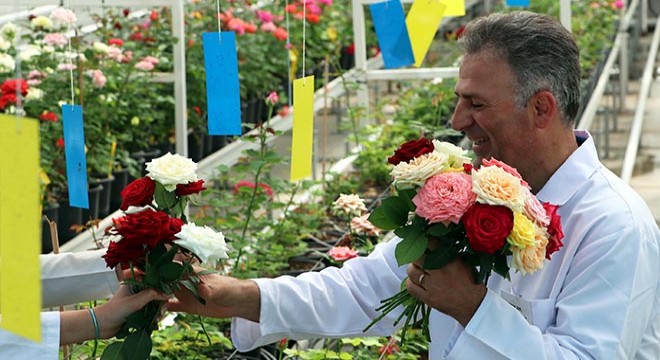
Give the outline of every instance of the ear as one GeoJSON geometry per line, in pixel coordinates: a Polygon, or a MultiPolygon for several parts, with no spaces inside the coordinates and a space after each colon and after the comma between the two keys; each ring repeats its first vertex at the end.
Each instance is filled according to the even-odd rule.
{"type": "Polygon", "coordinates": [[[556,100],[552,94],[552,93],[546,90],[541,90],[534,95],[530,100],[528,107],[536,125],[539,128],[544,128],[551,124],[552,120],[557,116],[558,112],[556,100]]]}

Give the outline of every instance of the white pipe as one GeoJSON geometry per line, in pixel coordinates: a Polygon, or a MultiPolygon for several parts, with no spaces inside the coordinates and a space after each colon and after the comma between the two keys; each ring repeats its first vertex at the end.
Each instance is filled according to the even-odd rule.
{"type": "Polygon", "coordinates": [[[188,153],[187,124],[187,103],[186,84],[185,29],[185,23],[184,16],[185,12],[183,0],[170,0],[172,11],[172,34],[177,40],[173,47],[174,73],[175,120],[175,131],[176,153],[186,157],[188,153]]]}
{"type": "MultiPolygon", "coordinates": [[[[656,26],[641,82],[638,104],[636,108],[635,114],[623,163],[621,177],[625,182],[629,182],[632,176],[633,171],[641,137],[642,128],[646,107],[646,103],[650,89],[652,79],[660,40],[660,26],[656,26]]],[[[656,25],[660,20],[660,15],[656,20],[656,25]]]]}
{"type": "Polygon", "coordinates": [[[560,5],[560,20],[563,26],[570,32],[572,32],[571,19],[571,0],[561,0],[560,5]]]}
{"type": "Polygon", "coordinates": [[[603,68],[595,88],[578,124],[577,128],[587,130],[589,129],[599,106],[608,81],[609,81],[610,73],[614,63],[619,54],[619,50],[621,43],[622,34],[620,32],[616,37],[608,58],[603,68]]]}

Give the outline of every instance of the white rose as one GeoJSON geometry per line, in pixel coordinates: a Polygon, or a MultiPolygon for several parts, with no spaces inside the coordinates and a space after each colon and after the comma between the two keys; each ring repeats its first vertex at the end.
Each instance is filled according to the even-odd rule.
{"type": "Polygon", "coordinates": [[[436,139],[432,140],[434,147],[434,151],[446,154],[448,157],[448,162],[450,167],[462,169],[463,163],[470,163],[471,161],[470,157],[467,157],[468,151],[461,148],[453,144],[448,142],[443,142],[436,139]]]}
{"type": "Polygon", "coordinates": [[[11,46],[11,42],[10,42],[6,40],[2,37],[0,37],[0,50],[5,51],[7,51],[11,46]]]}
{"type": "Polygon", "coordinates": [[[168,153],[147,163],[146,164],[147,176],[163,185],[166,190],[171,192],[176,189],[176,184],[187,184],[198,180],[196,173],[197,168],[197,164],[190,159],[176,154],[172,154],[168,153]]]}
{"type": "Polygon", "coordinates": [[[0,54],[0,74],[3,73],[9,73],[14,71],[15,69],[15,62],[11,55],[5,54],[0,54]]]}
{"type": "Polygon", "coordinates": [[[397,188],[401,189],[421,187],[427,179],[447,169],[447,165],[448,155],[434,151],[422,155],[407,162],[401,162],[395,166],[391,172],[393,183],[397,188]]]}
{"type": "Polygon", "coordinates": [[[214,265],[221,259],[228,259],[227,252],[229,248],[225,240],[223,233],[218,232],[207,226],[199,227],[193,223],[183,224],[180,232],[174,235],[179,239],[172,241],[176,244],[191,251],[200,258],[202,262],[212,263],[214,265]]]}
{"type": "Polygon", "coordinates": [[[23,62],[30,62],[32,58],[41,55],[41,51],[40,47],[33,45],[29,45],[23,48],[22,48],[20,53],[18,54],[18,58],[23,62]]]}
{"type": "Polygon", "coordinates": [[[107,54],[110,50],[110,47],[107,45],[103,43],[99,42],[94,42],[93,44],[93,48],[95,52],[107,54]]]}
{"type": "Polygon", "coordinates": [[[6,23],[0,30],[0,32],[5,39],[11,42],[11,41],[15,39],[17,35],[18,29],[13,23],[6,23]]]}

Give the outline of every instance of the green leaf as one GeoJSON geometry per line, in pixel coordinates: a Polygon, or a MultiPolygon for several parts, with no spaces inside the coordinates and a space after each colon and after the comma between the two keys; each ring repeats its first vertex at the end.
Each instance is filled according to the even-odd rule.
{"type": "Polygon", "coordinates": [[[505,278],[509,279],[509,271],[510,269],[507,263],[507,259],[505,255],[501,254],[497,254],[499,255],[495,255],[494,262],[493,271],[505,278]]]}
{"type": "Polygon", "coordinates": [[[399,197],[406,201],[407,202],[409,211],[413,212],[416,208],[415,204],[411,200],[416,196],[417,192],[416,190],[412,189],[404,189],[402,190],[397,190],[397,193],[399,197]]]}
{"type": "Polygon", "coordinates": [[[160,280],[160,276],[159,275],[158,270],[155,266],[151,266],[146,269],[146,272],[143,279],[144,284],[148,287],[156,287],[158,284],[160,280]]]}
{"type": "Polygon", "coordinates": [[[479,271],[476,280],[477,283],[484,283],[489,276],[491,272],[493,267],[493,263],[492,256],[488,254],[482,253],[478,253],[480,266],[479,267],[479,271]]]}
{"type": "Polygon", "coordinates": [[[438,269],[449,263],[457,258],[459,254],[458,249],[453,246],[441,246],[428,254],[425,259],[424,264],[424,269],[438,269]]]}
{"type": "Polygon", "coordinates": [[[414,224],[398,229],[394,232],[403,239],[396,247],[395,254],[398,266],[416,261],[418,259],[423,255],[428,245],[428,241],[423,228],[415,227],[414,224]]]}
{"type": "Polygon", "coordinates": [[[161,278],[167,281],[172,281],[178,279],[182,274],[184,269],[182,265],[178,263],[170,262],[158,267],[157,271],[160,273],[161,278]]]}
{"type": "Polygon", "coordinates": [[[128,336],[124,342],[125,346],[122,348],[122,353],[126,359],[136,360],[148,359],[151,352],[152,347],[152,343],[149,332],[141,330],[139,330],[132,333],[128,336]]]}
{"type": "Polygon", "coordinates": [[[427,233],[432,236],[438,238],[444,238],[454,230],[452,226],[445,226],[445,225],[441,223],[437,223],[432,225],[428,228],[427,233]]]}
{"type": "Polygon", "coordinates": [[[396,196],[393,196],[383,200],[380,206],[372,212],[368,219],[372,224],[384,230],[393,230],[401,226],[405,225],[408,219],[408,205],[404,199],[396,196]]]}
{"type": "Polygon", "coordinates": [[[172,208],[176,205],[177,201],[176,195],[174,191],[170,192],[165,189],[163,185],[156,181],[155,188],[154,197],[157,204],[160,209],[168,210],[172,208]]]}
{"type": "Polygon", "coordinates": [[[122,360],[125,358],[122,354],[122,349],[124,344],[123,340],[119,342],[115,342],[107,346],[104,350],[100,358],[102,360],[122,360]]]}
{"type": "MultiPolygon", "coordinates": [[[[151,318],[141,310],[138,310],[127,317],[126,324],[128,328],[142,328],[149,324],[151,318]]],[[[128,336],[131,334],[127,335],[128,336]]]]}
{"type": "Polygon", "coordinates": [[[154,264],[167,253],[167,250],[164,243],[160,241],[155,248],[149,251],[148,260],[149,258],[149,263],[154,264]]]}
{"type": "MultiPolygon", "coordinates": [[[[159,267],[167,263],[171,263],[175,256],[179,248],[179,246],[175,244],[172,244],[171,248],[167,252],[162,254],[160,257],[156,258],[155,257],[155,261],[152,260],[152,264],[153,262],[156,267],[159,267]]],[[[162,246],[163,249],[165,249],[165,245],[162,242],[158,244],[157,248],[162,246]]]]}

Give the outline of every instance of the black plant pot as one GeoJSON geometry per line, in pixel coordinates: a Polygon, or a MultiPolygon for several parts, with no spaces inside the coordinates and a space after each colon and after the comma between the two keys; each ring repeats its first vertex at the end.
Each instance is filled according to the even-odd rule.
{"type": "Polygon", "coordinates": [[[93,177],[90,181],[90,187],[94,187],[96,185],[102,185],[103,188],[99,196],[98,213],[98,218],[103,218],[109,214],[110,210],[110,204],[111,196],[113,185],[115,178],[111,175],[107,177],[100,176],[98,177],[93,177]]]}
{"type": "Polygon", "coordinates": [[[196,162],[200,161],[204,155],[204,136],[197,132],[192,131],[188,133],[188,157],[196,162]]]}
{"type": "Polygon", "coordinates": [[[110,211],[113,212],[119,208],[122,202],[121,195],[121,191],[125,188],[128,183],[129,177],[129,172],[127,168],[122,169],[113,171],[114,182],[110,191],[110,211]]]}
{"type": "Polygon", "coordinates": [[[53,249],[52,244],[50,227],[48,221],[45,219],[47,218],[51,221],[57,224],[59,220],[59,209],[60,205],[56,203],[44,208],[42,211],[42,248],[41,253],[46,254],[52,252],[53,249]]]}
{"type": "Polygon", "coordinates": [[[58,226],[57,226],[60,245],[65,243],[77,235],[76,231],[69,229],[73,225],[78,225],[82,224],[82,208],[74,207],[69,206],[68,193],[63,193],[59,205],[58,226]]]}
{"type": "Polygon", "coordinates": [[[89,209],[82,209],[81,216],[82,223],[85,224],[87,221],[97,219],[99,218],[99,210],[100,200],[101,194],[103,190],[103,185],[99,184],[94,185],[90,184],[90,188],[88,189],[89,209]]]}

